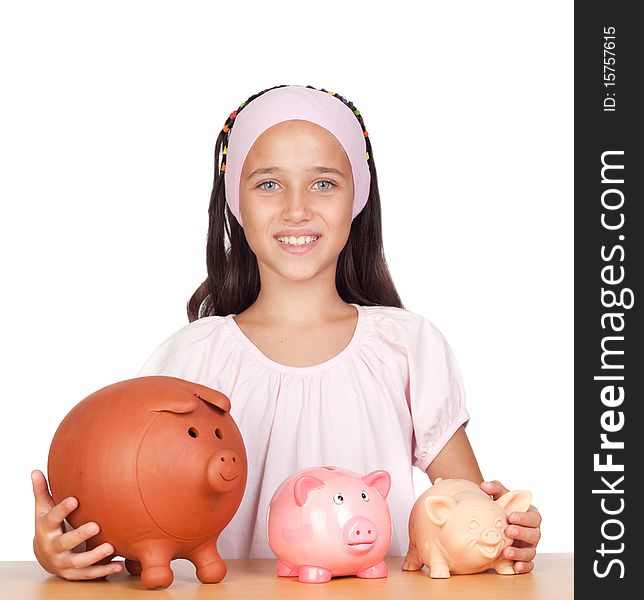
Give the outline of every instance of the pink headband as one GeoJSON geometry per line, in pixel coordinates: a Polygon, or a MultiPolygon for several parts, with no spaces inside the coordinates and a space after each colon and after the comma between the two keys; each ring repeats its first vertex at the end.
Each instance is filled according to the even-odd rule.
{"type": "Polygon", "coordinates": [[[237,116],[230,130],[226,152],[226,164],[224,176],[226,199],[230,209],[239,223],[243,226],[239,209],[239,190],[241,171],[248,152],[258,137],[270,127],[281,122],[294,119],[306,120],[318,124],[334,135],[344,149],[351,165],[354,185],[354,200],[352,218],[359,214],[366,204],[370,189],[370,173],[367,161],[365,133],[351,108],[329,93],[301,86],[292,85],[269,90],[249,102],[237,116]]]}

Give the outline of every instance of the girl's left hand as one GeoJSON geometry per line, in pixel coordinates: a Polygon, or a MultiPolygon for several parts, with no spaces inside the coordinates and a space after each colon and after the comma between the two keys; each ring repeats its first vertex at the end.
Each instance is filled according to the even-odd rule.
{"type": "MultiPolygon", "coordinates": [[[[532,504],[526,512],[511,512],[508,516],[509,525],[504,529],[507,536],[514,539],[513,544],[504,549],[503,554],[505,558],[515,561],[514,567],[515,573],[527,573],[533,570],[534,566],[533,560],[536,555],[536,547],[541,537],[540,526],[542,519],[538,510],[532,504]]],[[[495,501],[509,491],[499,481],[481,482],[480,487],[486,493],[492,496],[495,501]]]]}

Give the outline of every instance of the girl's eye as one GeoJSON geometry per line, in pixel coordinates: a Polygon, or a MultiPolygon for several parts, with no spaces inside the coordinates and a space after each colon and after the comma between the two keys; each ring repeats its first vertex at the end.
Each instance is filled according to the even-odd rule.
{"type": "MultiPolygon", "coordinates": [[[[268,180],[257,185],[258,188],[264,191],[274,191],[277,185],[276,182],[268,180]]],[[[325,191],[329,190],[332,186],[336,186],[333,182],[326,180],[322,180],[315,183],[314,185],[325,184],[321,187],[317,187],[318,190],[325,191]]]]}
{"type": "Polygon", "coordinates": [[[269,188],[261,187],[269,184],[274,186],[277,184],[273,181],[265,181],[258,185],[258,187],[265,191],[272,191],[276,188],[269,188]]]}
{"type": "Polygon", "coordinates": [[[326,190],[330,189],[330,186],[334,186],[335,184],[327,180],[322,180],[317,182],[313,185],[322,184],[328,184],[324,187],[318,187],[319,190],[326,190]]]}

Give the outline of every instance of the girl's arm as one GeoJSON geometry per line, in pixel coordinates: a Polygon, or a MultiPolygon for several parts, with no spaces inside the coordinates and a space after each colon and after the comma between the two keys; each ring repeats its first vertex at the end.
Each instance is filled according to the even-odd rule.
{"type": "Polygon", "coordinates": [[[426,470],[427,473],[433,483],[435,479],[440,477],[444,479],[448,478],[469,480],[481,485],[483,481],[483,477],[463,426],[461,425],[426,470]]]}
{"type": "MultiPolygon", "coordinates": [[[[489,494],[495,500],[509,491],[499,481],[483,482],[483,477],[463,426],[461,426],[455,433],[428,467],[426,472],[432,482],[438,477],[445,478],[467,479],[480,485],[482,490],[489,494]]],[[[540,530],[541,516],[536,507],[530,506],[527,512],[513,512],[508,515],[509,524],[505,531],[506,535],[514,539],[514,543],[504,549],[504,557],[515,561],[514,570],[518,573],[528,573],[534,568],[533,560],[536,555],[536,547],[541,536],[540,530]]]]}

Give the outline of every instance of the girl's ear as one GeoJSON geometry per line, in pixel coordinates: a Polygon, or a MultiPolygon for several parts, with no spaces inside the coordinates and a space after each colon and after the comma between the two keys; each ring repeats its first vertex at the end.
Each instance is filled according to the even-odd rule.
{"type": "Polygon", "coordinates": [[[376,487],[382,496],[386,498],[390,490],[391,484],[391,478],[388,472],[381,470],[377,470],[366,475],[361,479],[369,486],[376,487]]]}
{"type": "Polygon", "coordinates": [[[523,490],[518,490],[516,491],[509,491],[498,499],[496,503],[503,507],[507,514],[514,511],[521,512],[526,512],[531,504],[532,495],[531,492],[523,490]]]}
{"type": "Polygon", "coordinates": [[[426,513],[432,523],[441,528],[445,523],[449,515],[454,509],[456,506],[456,502],[451,496],[428,496],[425,500],[425,507],[426,513]]]}

